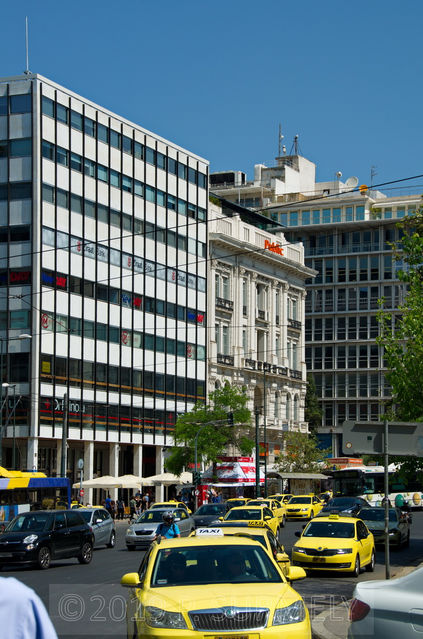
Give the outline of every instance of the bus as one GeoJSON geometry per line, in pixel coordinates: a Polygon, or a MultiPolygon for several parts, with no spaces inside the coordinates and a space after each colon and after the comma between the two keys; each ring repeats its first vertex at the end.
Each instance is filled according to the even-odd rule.
{"type": "MultiPolygon", "coordinates": [[[[359,466],[330,471],[333,479],[333,496],[354,496],[361,497],[368,501],[371,506],[381,506],[385,495],[384,480],[384,466],[359,466]]],[[[415,479],[407,482],[404,478],[400,477],[395,463],[388,466],[389,480],[389,500],[392,506],[396,506],[400,508],[421,508],[423,504],[423,483],[415,479]]]]}
{"type": "Polygon", "coordinates": [[[0,466],[0,524],[9,521],[19,513],[32,510],[49,509],[63,509],[70,508],[71,492],[71,484],[69,478],[48,477],[42,472],[9,471],[0,466]]]}

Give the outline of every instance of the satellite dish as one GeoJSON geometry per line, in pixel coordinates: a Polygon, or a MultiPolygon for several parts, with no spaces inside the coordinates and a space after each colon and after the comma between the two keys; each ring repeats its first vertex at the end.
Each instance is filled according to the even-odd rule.
{"type": "Polygon", "coordinates": [[[354,176],[352,176],[348,178],[345,183],[345,186],[349,188],[354,188],[358,186],[359,181],[358,177],[354,176]]]}

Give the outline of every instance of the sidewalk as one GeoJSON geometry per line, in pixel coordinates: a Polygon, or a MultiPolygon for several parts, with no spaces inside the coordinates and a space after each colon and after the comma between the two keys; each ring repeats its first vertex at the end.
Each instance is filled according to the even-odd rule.
{"type": "MultiPolygon", "coordinates": [[[[336,606],[329,605],[327,610],[313,617],[313,611],[311,608],[310,612],[313,638],[318,639],[346,639],[348,634],[349,622],[349,602],[345,602],[336,606]]],[[[404,576],[410,572],[414,571],[418,566],[408,566],[406,567],[393,568],[391,574],[391,578],[395,579],[404,576]]]]}

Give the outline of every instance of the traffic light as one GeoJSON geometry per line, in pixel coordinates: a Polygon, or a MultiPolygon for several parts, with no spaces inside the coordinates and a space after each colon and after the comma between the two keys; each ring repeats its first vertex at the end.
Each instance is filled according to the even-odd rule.
{"type": "Polygon", "coordinates": [[[201,482],[201,472],[199,471],[195,471],[194,469],[193,474],[193,481],[195,485],[199,485],[201,482]]]}
{"type": "Polygon", "coordinates": [[[234,424],[234,417],[233,412],[228,412],[227,415],[227,422],[229,426],[233,426],[234,424]]]}

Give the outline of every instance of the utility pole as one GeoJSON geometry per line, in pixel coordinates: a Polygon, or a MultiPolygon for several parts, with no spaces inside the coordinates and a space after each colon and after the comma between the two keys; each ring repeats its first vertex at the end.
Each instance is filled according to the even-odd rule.
{"type": "Polygon", "coordinates": [[[63,399],[63,407],[62,438],[61,461],[61,476],[66,478],[67,460],[67,448],[68,426],[68,395],[69,394],[65,393],[63,399]]]}
{"type": "Polygon", "coordinates": [[[256,469],[255,476],[255,496],[256,498],[260,497],[260,468],[259,445],[259,423],[260,409],[256,406],[255,413],[255,465],[256,463],[255,471],[256,469]]]}
{"type": "Polygon", "coordinates": [[[385,503],[385,522],[384,526],[385,538],[385,575],[386,579],[390,579],[390,560],[389,537],[389,510],[390,506],[389,499],[389,476],[388,467],[389,463],[388,432],[388,422],[385,418],[384,423],[384,481],[385,503]]]}

